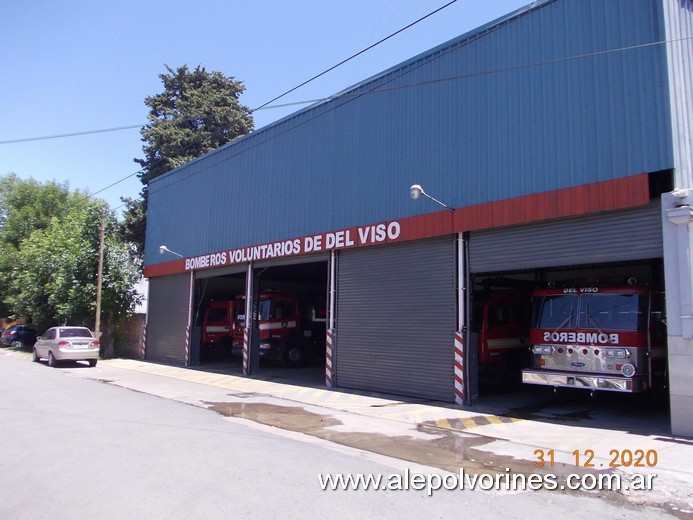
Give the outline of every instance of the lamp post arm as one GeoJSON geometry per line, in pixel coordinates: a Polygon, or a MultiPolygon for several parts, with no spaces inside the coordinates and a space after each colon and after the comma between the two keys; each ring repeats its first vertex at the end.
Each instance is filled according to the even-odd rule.
{"type": "Polygon", "coordinates": [[[427,193],[424,191],[422,191],[421,194],[443,207],[449,210],[454,212],[455,210],[442,202],[431,196],[427,193]]]}
{"type": "Polygon", "coordinates": [[[185,258],[184,256],[176,252],[171,250],[167,247],[165,245],[161,245],[160,247],[159,245],[159,252],[160,254],[164,254],[166,252],[173,254],[181,258],[185,258]]]}

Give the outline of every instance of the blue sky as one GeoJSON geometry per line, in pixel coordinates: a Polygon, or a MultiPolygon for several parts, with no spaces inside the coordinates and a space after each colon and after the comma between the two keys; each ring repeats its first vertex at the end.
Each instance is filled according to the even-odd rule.
{"type": "MultiPolygon", "coordinates": [[[[449,2],[445,0],[172,0],[3,0],[0,6],[0,141],[146,124],[147,109],[143,98],[163,90],[158,74],[165,72],[165,64],[174,68],[186,64],[224,73],[244,82],[247,88],[240,101],[252,109],[449,2]]],[[[12,172],[25,179],[68,181],[71,188],[96,192],[135,173],[139,167],[132,159],[143,157],[139,129],[0,145],[0,176],[12,172]]],[[[458,0],[451,6],[277,102],[288,103],[325,97],[525,5],[530,0],[458,0]]],[[[142,185],[135,175],[98,194],[114,208],[121,206],[120,197],[137,197],[142,185]]],[[[255,112],[255,125],[257,129],[300,109],[301,105],[255,112]]]]}

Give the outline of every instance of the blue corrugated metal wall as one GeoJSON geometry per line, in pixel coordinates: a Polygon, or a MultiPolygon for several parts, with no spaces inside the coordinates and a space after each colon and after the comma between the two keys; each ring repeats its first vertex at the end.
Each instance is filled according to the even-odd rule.
{"type": "Polygon", "coordinates": [[[463,36],[365,82],[336,99],[308,108],[151,182],[145,263],[163,262],[156,249],[161,244],[189,256],[423,213],[436,209],[425,200],[414,202],[408,198],[408,187],[417,182],[446,203],[459,207],[669,168],[673,166],[665,47],[648,44],[665,39],[661,0],[555,0],[521,12],[516,17],[463,36]]]}

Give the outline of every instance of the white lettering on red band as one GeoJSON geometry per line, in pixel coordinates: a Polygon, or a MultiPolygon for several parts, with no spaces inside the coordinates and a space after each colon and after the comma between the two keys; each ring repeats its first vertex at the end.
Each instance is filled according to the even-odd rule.
{"type": "Polygon", "coordinates": [[[559,343],[571,343],[584,345],[601,344],[619,344],[619,334],[615,333],[610,334],[595,332],[550,332],[546,331],[543,336],[544,341],[549,341],[559,343]]]}
{"type": "Polygon", "coordinates": [[[388,223],[384,223],[319,234],[305,237],[269,243],[203,255],[185,259],[185,270],[195,270],[296,255],[323,252],[337,249],[375,245],[398,240],[401,236],[401,225],[397,220],[388,223]]]}

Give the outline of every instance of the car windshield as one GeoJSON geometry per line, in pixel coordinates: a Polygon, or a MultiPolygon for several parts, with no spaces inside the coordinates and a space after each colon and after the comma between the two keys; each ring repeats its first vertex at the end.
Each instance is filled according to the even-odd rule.
{"type": "Polygon", "coordinates": [[[84,327],[60,327],[59,330],[59,338],[84,337],[93,337],[89,329],[84,327]]]}

